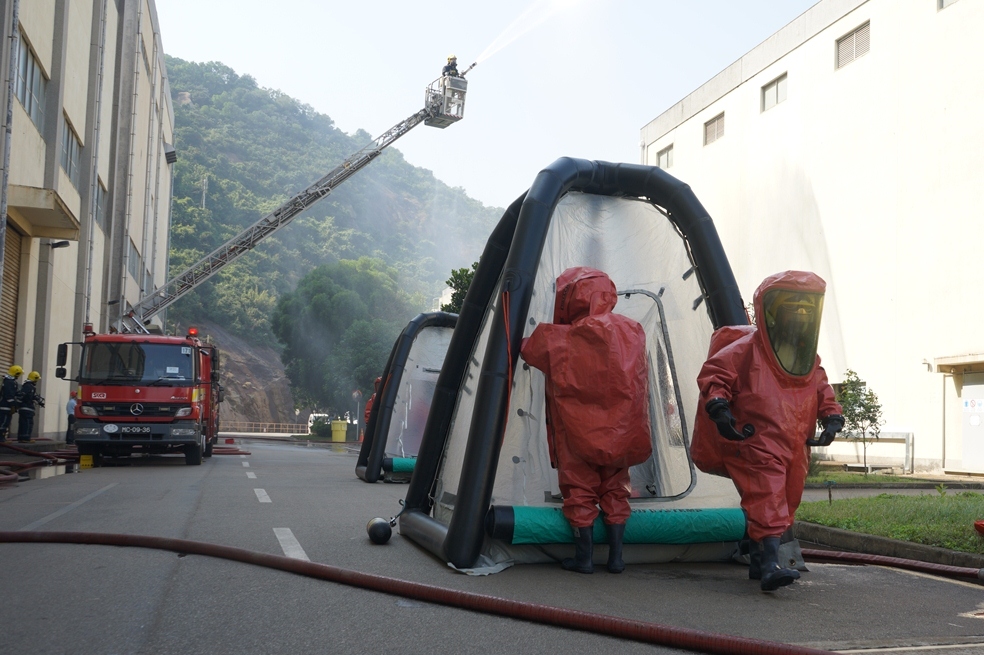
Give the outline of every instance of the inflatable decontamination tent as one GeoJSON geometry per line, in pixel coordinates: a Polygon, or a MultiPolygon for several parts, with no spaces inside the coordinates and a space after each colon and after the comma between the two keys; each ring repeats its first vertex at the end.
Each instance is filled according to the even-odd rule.
{"type": "MultiPolygon", "coordinates": [[[[626,562],[722,560],[730,557],[744,532],[744,519],[732,482],[696,471],[688,452],[697,403],[696,379],[715,327],[747,323],[742,300],[713,223],[688,186],[658,168],[563,158],[540,172],[529,191],[510,206],[491,235],[462,308],[437,385],[399,525],[401,533],[461,570],[494,571],[514,562],[546,561],[570,554],[572,533],[564,518],[556,471],[550,467],[544,419],[544,378],[519,358],[520,343],[541,322],[552,320],[556,277],[570,266],[589,266],[607,272],[620,293],[615,310],[643,324],[647,337],[652,458],[631,469],[632,509],[624,537],[626,562]]],[[[595,543],[605,543],[606,533],[600,519],[595,525],[595,543]]]]}
{"type": "Polygon", "coordinates": [[[382,380],[371,409],[362,446],[356,468],[356,475],[367,482],[377,482],[381,476],[390,481],[404,481],[409,480],[419,448],[437,381],[457,318],[456,314],[441,312],[421,313],[410,321],[395,342],[382,375],[382,380]]]}

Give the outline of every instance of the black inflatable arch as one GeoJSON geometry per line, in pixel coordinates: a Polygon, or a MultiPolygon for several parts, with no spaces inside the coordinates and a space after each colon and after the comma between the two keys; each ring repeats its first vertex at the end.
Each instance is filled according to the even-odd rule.
{"type": "Polygon", "coordinates": [[[391,419],[408,357],[415,340],[422,330],[429,327],[454,328],[458,318],[457,314],[445,312],[420,313],[409,322],[395,342],[382,375],[383,380],[371,410],[356,468],[356,475],[368,483],[375,483],[381,477],[391,419]]]}
{"type": "Polygon", "coordinates": [[[712,220],[688,186],[657,167],[562,158],[540,171],[529,191],[510,206],[491,235],[467,296],[442,370],[400,522],[400,532],[458,568],[472,567],[478,557],[484,540],[484,519],[489,508],[507,409],[508,371],[516,366],[537,268],[554,208],[566,193],[573,191],[599,195],[642,198],[663,208],[686,242],[713,328],[748,323],[738,287],[712,220]],[[501,304],[497,307],[481,369],[461,476],[454,512],[448,527],[431,517],[432,492],[447,440],[458,391],[492,294],[508,291],[509,343],[501,304]]]}

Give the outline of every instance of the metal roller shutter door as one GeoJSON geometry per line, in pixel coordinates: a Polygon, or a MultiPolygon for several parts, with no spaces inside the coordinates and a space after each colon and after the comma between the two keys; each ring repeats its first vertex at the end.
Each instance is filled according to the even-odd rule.
{"type": "Polygon", "coordinates": [[[17,313],[20,269],[21,236],[8,225],[6,231],[2,284],[2,297],[0,297],[0,372],[3,372],[13,364],[16,338],[17,313]]]}

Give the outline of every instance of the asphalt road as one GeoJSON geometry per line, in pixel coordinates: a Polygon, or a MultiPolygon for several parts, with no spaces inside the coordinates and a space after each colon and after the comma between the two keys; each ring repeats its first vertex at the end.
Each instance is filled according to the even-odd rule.
{"type": "MultiPolygon", "coordinates": [[[[396,514],[406,486],[364,483],[354,475],[355,452],[282,444],[250,443],[248,456],[217,455],[200,466],[185,466],[181,457],[133,460],[122,466],[106,467],[0,488],[0,531],[37,530],[125,533],[190,539],[297,557],[359,571],[478,593],[700,630],[848,652],[958,655],[984,652],[984,587],[886,568],[813,564],[800,582],[771,594],[763,594],[741,566],[730,564],[630,565],[622,575],[577,575],[551,565],[521,565],[488,577],[460,575],[397,533],[384,547],[370,544],[364,528],[369,518],[396,514]]],[[[0,589],[5,597],[0,618],[0,654],[308,653],[670,653],[679,651],[431,604],[220,559],[135,548],[44,544],[0,544],[0,589]]]]}

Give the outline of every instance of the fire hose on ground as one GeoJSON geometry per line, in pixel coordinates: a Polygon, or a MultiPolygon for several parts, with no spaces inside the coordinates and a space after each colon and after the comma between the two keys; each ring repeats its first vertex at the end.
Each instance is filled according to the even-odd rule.
{"type": "Polygon", "coordinates": [[[19,473],[32,469],[78,461],[78,452],[67,450],[62,450],[51,452],[37,452],[5,442],[0,442],[0,446],[24,455],[42,458],[28,462],[0,461],[0,480],[0,484],[14,483],[20,480],[19,473]]]}
{"type": "MultiPolygon", "coordinates": [[[[36,532],[0,532],[0,543],[62,543],[149,548],[232,560],[369,590],[452,607],[623,639],[699,652],[738,655],[818,655],[829,651],[702,631],[472,593],[413,582],[233,547],[188,540],[138,535],[40,531],[36,532]]],[[[929,564],[904,559],[805,549],[802,553],[811,559],[893,566],[964,579],[983,579],[982,570],[929,564]]]]}

